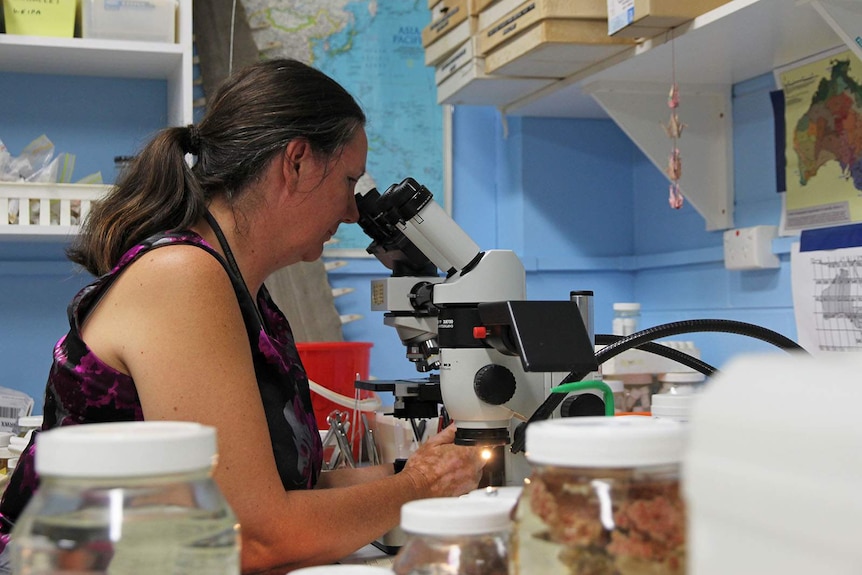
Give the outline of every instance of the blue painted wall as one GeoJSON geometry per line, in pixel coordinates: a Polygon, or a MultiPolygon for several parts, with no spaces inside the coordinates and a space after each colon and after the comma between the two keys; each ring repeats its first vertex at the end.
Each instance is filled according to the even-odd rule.
{"type": "MultiPolygon", "coordinates": [[[[722,266],[722,232],[706,232],[703,220],[690,205],[676,212],[667,208],[667,181],[610,120],[570,120],[509,117],[507,131],[496,109],[464,106],[454,111],[453,217],[482,248],[512,249],[521,257],[527,271],[529,299],[566,299],[571,290],[594,290],[597,333],[610,333],[613,301],[640,301],[643,327],[684,319],[725,318],[757,323],[795,339],[789,276],[789,239],[773,243],[783,262],[779,270],[728,271],[722,266]]],[[[156,112],[152,102],[164,101],[164,83],[84,78],[38,78],[17,74],[0,75],[0,137],[15,155],[23,145],[44,132],[66,151],[79,153],[79,176],[97,169],[111,173],[114,154],[128,153],[141,137],[164,123],[165,107],[156,112]],[[83,116],[79,104],[99,97],[99,114],[83,116]],[[31,98],[31,82],[45,82],[44,99],[31,98]],[[38,110],[52,109],[52,123],[35,124],[38,110]]],[[[53,344],[66,331],[65,304],[88,279],[63,260],[63,245],[56,242],[0,242],[0,385],[23,390],[37,398],[38,413],[53,344]]],[[[770,75],[734,87],[735,224],[740,227],[779,223],[780,197],[775,192],[772,125],[769,92],[774,86],[770,75]]],[[[383,324],[382,313],[369,311],[369,281],[388,272],[374,259],[351,259],[348,265],[331,273],[332,287],[354,287],[355,291],[336,300],[340,313],[361,313],[364,318],[344,325],[345,340],[374,342],[370,374],[379,378],[416,377],[395,332],[383,324]]],[[[737,335],[697,334],[678,339],[694,339],[706,361],[720,367],[732,355],[769,346],[737,335]]]]}

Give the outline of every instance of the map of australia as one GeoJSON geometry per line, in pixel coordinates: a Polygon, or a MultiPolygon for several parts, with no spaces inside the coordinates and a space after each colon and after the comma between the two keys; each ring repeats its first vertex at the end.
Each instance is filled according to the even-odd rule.
{"type": "Polygon", "coordinates": [[[850,60],[833,60],[830,77],[821,79],[811,100],[810,107],[797,123],[794,132],[794,149],[798,158],[800,183],[805,186],[818,172],[823,165],[829,162],[838,162],[842,174],[851,180],[856,190],[862,190],[862,86],[849,75],[850,60]]]}

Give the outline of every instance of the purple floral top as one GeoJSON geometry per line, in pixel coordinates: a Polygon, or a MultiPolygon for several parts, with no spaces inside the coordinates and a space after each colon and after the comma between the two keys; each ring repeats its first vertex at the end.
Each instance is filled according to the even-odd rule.
{"type": "MultiPolygon", "coordinates": [[[[265,326],[261,326],[254,306],[241,282],[218,252],[196,233],[187,231],[157,234],[127,252],[114,269],[80,291],[68,306],[70,330],[56,345],[46,387],[43,430],[65,425],[101,422],[144,420],[142,408],[133,379],[102,362],[80,338],[79,328],[101,298],[128,265],[150,250],[178,243],[198,246],[218,259],[230,277],[242,312],[253,356],[254,367],[270,433],[275,461],[285,490],[313,488],[321,471],[323,452],[312,406],[307,376],[300,359],[288,321],[272,300],[264,285],[258,294],[257,301],[265,326]]],[[[0,551],[5,547],[10,529],[39,484],[34,465],[35,443],[32,439],[21,457],[0,502],[0,551]]]]}

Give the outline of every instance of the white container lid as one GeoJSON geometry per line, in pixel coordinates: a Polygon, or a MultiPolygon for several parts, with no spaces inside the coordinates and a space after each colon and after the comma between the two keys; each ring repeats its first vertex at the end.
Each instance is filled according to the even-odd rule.
{"type": "Polygon", "coordinates": [[[639,312],[641,308],[641,303],[625,302],[617,302],[613,304],[613,311],[620,311],[639,312]]]}
{"type": "Polygon", "coordinates": [[[473,490],[460,497],[465,498],[472,498],[498,500],[507,500],[511,502],[517,501],[521,494],[523,489],[521,486],[491,486],[473,490]]]}
{"type": "Polygon", "coordinates": [[[674,421],[641,416],[618,417],[577,417],[535,422],[526,427],[526,456],[529,462],[537,464],[595,468],[599,467],[620,468],[672,464],[681,462],[684,446],[684,426],[674,421]]]}
{"type": "Polygon", "coordinates": [[[341,564],[337,565],[325,565],[302,568],[297,570],[289,571],[289,575],[394,575],[394,571],[384,567],[354,564],[341,564]]]}
{"type": "Polygon", "coordinates": [[[43,424],[43,416],[38,415],[36,416],[23,416],[18,418],[18,423],[19,427],[34,428],[40,428],[43,424]]]}
{"type": "Polygon", "coordinates": [[[474,535],[484,534],[509,530],[511,526],[510,514],[512,507],[512,499],[502,499],[469,497],[465,498],[455,497],[445,497],[418,500],[404,504],[401,509],[401,528],[406,532],[414,534],[441,536],[474,535]]]}
{"type": "Polygon", "coordinates": [[[214,466],[217,457],[215,428],[191,422],[153,421],[98,423],[59,427],[37,435],[35,465],[38,473],[45,476],[88,477],[96,478],[117,477],[137,477],[181,473],[210,469],[214,466]]]}
{"type": "Polygon", "coordinates": [[[623,381],[618,379],[603,379],[603,383],[605,383],[610,388],[613,393],[623,392],[625,386],[623,381]]]}
{"type": "Polygon", "coordinates": [[[693,404],[700,395],[699,393],[689,393],[679,394],[664,393],[651,395],[651,413],[653,417],[662,418],[667,418],[679,421],[688,421],[693,404]]]}
{"type": "Polygon", "coordinates": [[[669,383],[682,383],[693,384],[705,382],[705,375],[699,372],[693,371],[691,372],[670,372],[659,374],[658,378],[660,382],[669,383]]]}

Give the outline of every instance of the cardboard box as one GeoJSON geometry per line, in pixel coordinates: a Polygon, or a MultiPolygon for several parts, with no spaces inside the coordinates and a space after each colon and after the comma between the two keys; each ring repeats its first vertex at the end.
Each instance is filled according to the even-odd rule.
{"type": "Polygon", "coordinates": [[[493,23],[502,18],[508,13],[525,1],[523,0],[499,0],[483,8],[478,15],[478,27],[480,31],[489,28],[493,23]]]}
{"type": "Polygon", "coordinates": [[[530,94],[554,82],[546,78],[521,78],[489,75],[484,72],[484,60],[479,57],[466,58],[463,54],[461,60],[462,64],[442,73],[444,77],[437,87],[437,100],[438,104],[493,106],[502,107],[530,94]]]}
{"type": "Polygon", "coordinates": [[[608,37],[605,21],[594,20],[559,19],[542,20],[519,35],[485,55],[485,70],[486,74],[563,78],[628,48],[634,44],[634,39],[608,37]]]}
{"type": "Polygon", "coordinates": [[[607,7],[606,0],[527,0],[495,22],[489,27],[480,31],[479,55],[484,56],[496,47],[515,37],[535,24],[545,19],[558,18],[592,19],[605,23],[607,16],[607,7]]]}
{"type": "Polygon", "coordinates": [[[730,0],[607,0],[608,22],[608,33],[615,36],[634,37],[651,37],[677,26],[728,2],[730,0]]]}
{"type": "Polygon", "coordinates": [[[76,0],[53,0],[49,3],[42,0],[2,0],[6,33],[9,34],[58,37],[73,37],[77,10],[76,0]]]}
{"type": "MultiPolygon", "coordinates": [[[[448,19],[437,20],[439,32],[429,32],[428,37],[434,40],[426,44],[425,40],[426,34],[423,29],[423,44],[425,48],[425,66],[437,66],[454,52],[460,46],[477,33],[478,17],[468,15],[464,8],[470,0],[443,0],[449,6],[448,19]],[[458,13],[452,14],[455,9],[458,13]]],[[[436,22],[432,22],[425,30],[429,30],[436,22]]]]}
{"type": "Polygon", "coordinates": [[[422,30],[422,39],[423,47],[427,47],[434,43],[452,30],[456,28],[459,24],[468,19],[467,0],[442,0],[440,7],[435,6],[432,16],[432,21],[422,30]]]}

